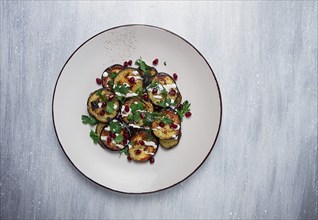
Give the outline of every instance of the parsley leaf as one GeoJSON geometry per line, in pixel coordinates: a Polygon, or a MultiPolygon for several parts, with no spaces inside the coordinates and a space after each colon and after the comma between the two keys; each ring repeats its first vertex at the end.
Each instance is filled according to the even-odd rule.
{"type": "Polygon", "coordinates": [[[102,96],[102,91],[104,90],[100,90],[98,91],[97,91],[96,95],[97,95],[102,99],[100,100],[105,101],[106,99],[106,98],[103,94],[102,96]]]}
{"type": "Polygon", "coordinates": [[[132,112],[135,112],[137,110],[142,110],[144,106],[142,102],[140,101],[136,102],[138,103],[133,103],[131,106],[131,107],[132,112]]]}
{"type": "Polygon", "coordinates": [[[119,134],[119,136],[118,134],[114,140],[117,144],[123,141],[124,137],[123,134],[119,134]]]}
{"type": "Polygon", "coordinates": [[[117,75],[118,74],[114,72],[112,73],[108,76],[112,79],[114,79],[117,75]]]}
{"type": "Polygon", "coordinates": [[[99,137],[91,128],[90,134],[89,134],[95,145],[96,143],[97,145],[99,138],[99,137]]]}
{"type": "Polygon", "coordinates": [[[114,91],[117,96],[123,96],[127,94],[129,92],[130,88],[130,87],[125,84],[122,84],[122,85],[118,83],[115,87],[114,85],[114,91]]]}
{"type": "Polygon", "coordinates": [[[110,121],[109,123],[110,129],[112,133],[120,133],[122,129],[122,127],[120,123],[121,122],[115,121],[110,121]]]}
{"type": "Polygon", "coordinates": [[[108,102],[107,103],[107,107],[106,105],[105,111],[110,114],[112,114],[115,110],[114,106],[115,106],[114,102],[112,101],[108,102]]]}
{"type": "Polygon", "coordinates": [[[131,121],[133,120],[133,114],[129,114],[127,118],[130,122],[131,121]]]}
{"type": "Polygon", "coordinates": [[[161,120],[164,124],[168,124],[169,125],[173,123],[173,120],[169,118],[166,116],[165,116],[161,118],[161,120]]]}
{"type": "Polygon", "coordinates": [[[85,115],[83,115],[81,116],[82,122],[82,123],[86,125],[87,124],[94,125],[98,124],[98,121],[93,117],[85,115]]]}
{"type": "Polygon", "coordinates": [[[125,148],[124,148],[119,151],[120,155],[123,153],[127,156],[129,156],[128,149],[126,146],[125,148]]]}
{"type": "Polygon", "coordinates": [[[157,82],[153,82],[147,86],[147,89],[151,89],[154,88],[158,86],[158,83],[157,82]]]}
{"type": "Polygon", "coordinates": [[[185,114],[190,111],[191,102],[190,104],[188,100],[186,100],[183,104],[183,105],[182,109],[177,108],[177,110],[176,110],[179,115],[181,119],[182,120],[185,114]]]}
{"type": "Polygon", "coordinates": [[[152,67],[147,65],[142,59],[141,57],[140,59],[136,60],[135,64],[138,65],[141,70],[145,73],[149,72],[150,71],[152,67]]]}
{"type": "Polygon", "coordinates": [[[134,112],[133,115],[133,119],[135,122],[139,122],[141,120],[141,116],[139,112],[134,112]]]}

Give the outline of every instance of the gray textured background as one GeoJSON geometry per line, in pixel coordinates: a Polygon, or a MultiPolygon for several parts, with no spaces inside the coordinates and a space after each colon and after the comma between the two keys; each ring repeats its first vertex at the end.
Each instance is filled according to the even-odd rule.
{"type": "Polygon", "coordinates": [[[95,218],[223,218],[247,219],[262,218],[274,219],[281,218],[313,218],[318,215],[317,132],[317,2],[202,2],[198,3],[184,2],[107,2],[0,2],[0,47],[1,73],[0,77],[1,141],[1,219],[52,218],[95,218]],[[81,175],[70,163],[59,146],[52,123],[51,102],[55,81],[66,60],[78,46],[93,35],[105,29],[127,23],[147,23],[168,29],[184,37],[200,50],[212,66],[220,84],[223,100],[223,118],[220,135],[212,154],[198,171],[183,183],[165,191],[147,195],[128,195],[112,192],[91,182],[81,175]]]}

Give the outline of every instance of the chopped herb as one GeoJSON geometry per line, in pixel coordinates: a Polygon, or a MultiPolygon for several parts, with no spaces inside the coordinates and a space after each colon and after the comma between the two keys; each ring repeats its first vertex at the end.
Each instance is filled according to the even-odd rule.
{"type": "Polygon", "coordinates": [[[105,102],[106,98],[103,94],[102,96],[102,91],[104,90],[101,90],[97,91],[96,95],[98,95],[103,102],[104,100],[105,102]]]}
{"type": "Polygon", "coordinates": [[[133,119],[135,122],[139,122],[141,119],[141,117],[139,112],[134,112],[133,115],[133,119]]]}
{"type": "Polygon", "coordinates": [[[129,121],[132,121],[133,119],[133,114],[129,114],[127,118],[128,118],[129,121]]]}
{"type": "Polygon", "coordinates": [[[110,114],[112,114],[115,110],[114,106],[115,106],[114,102],[112,101],[108,102],[107,103],[107,107],[106,105],[105,111],[110,114]]]}
{"type": "Polygon", "coordinates": [[[99,138],[99,137],[91,128],[90,134],[89,134],[95,145],[96,143],[97,145],[99,138]]]}
{"type": "Polygon", "coordinates": [[[137,110],[142,110],[144,107],[143,103],[140,101],[136,102],[138,103],[133,103],[131,106],[131,107],[132,112],[135,112],[137,110]]]}
{"type": "Polygon", "coordinates": [[[169,106],[169,105],[166,100],[167,99],[164,99],[160,100],[157,104],[161,106],[161,107],[165,107],[169,106]]]}
{"type": "Polygon", "coordinates": [[[119,134],[119,136],[118,134],[114,140],[117,144],[123,141],[124,137],[123,134],[119,134]]]}
{"type": "Polygon", "coordinates": [[[114,85],[114,91],[117,96],[119,95],[116,93],[122,94],[118,96],[126,95],[129,91],[130,89],[130,87],[125,84],[122,84],[122,85],[118,83],[115,87],[114,85]]]}
{"type": "Polygon", "coordinates": [[[83,124],[87,124],[94,125],[98,124],[98,121],[93,117],[85,115],[83,115],[81,116],[82,122],[83,124]]]}
{"type": "Polygon", "coordinates": [[[128,149],[126,146],[125,148],[124,148],[119,151],[121,157],[122,152],[123,153],[127,156],[129,156],[128,149]]]}
{"type": "Polygon", "coordinates": [[[126,98],[127,97],[121,96],[116,96],[117,100],[120,101],[121,105],[122,104],[125,102],[126,98]]]}
{"type": "Polygon", "coordinates": [[[147,86],[147,89],[155,88],[159,85],[158,84],[157,82],[153,82],[147,86]]]}
{"type": "Polygon", "coordinates": [[[161,118],[161,120],[164,124],[168,124],[169,125],[173,123],[173,120],[169,118],[166,116],[165,116],[161,118]]]}
{"type": "Polygon", "coordinates": [[[183,105],[182,109],[178,109],[177,107],[177,110],[176,110],[179,115],[181,119],[182,120],[185,114],[190,111],[191,102],[190,104],[188,100],[186,100],[183,104],[183,105]]]}
{"type": "Polygon", "coordinates": [[[113,80],[109,80],[111,81],[108,81],[108,85],[111,87],[113,87],[114,83],[113,80]]]}
{"type": "Polygon", "coordinates": [[[166,61],[164,61],[164,65],[166,66],[166,61]]]}
{"type": "Polygon", "coordinates": [[[115,121],[110,121],[109,123],[110,129],[112,133],[120,133],[122,129],[122,127],[120,123],[121,122],[115,121]]]}
{"type": "Polygon", "coordinates": [[[142,59],[141,57],[140,59],[136,60],[135,64],[138,65],[141,70],[145,73],[149,72],[150,71],[152,67],[147,65],[142,59]]]}
{"type": "Polygon", "coordinates": [[[112,79],[114,79],[117,75],[118,74],[114,72],[112,73],[108,76],[112,79]]]}

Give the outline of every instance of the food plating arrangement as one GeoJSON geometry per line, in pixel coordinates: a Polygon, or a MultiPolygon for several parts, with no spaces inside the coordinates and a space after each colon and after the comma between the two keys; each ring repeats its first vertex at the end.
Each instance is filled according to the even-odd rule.
{"type": "Polygon", "coordinates": [[[101,78],[96,78],[96,83],[102,87],[90,94],[87,103],[87,110],[90,115],[82,115],[82,123],[94,126],[96,125],[95,132],[92,128],[89,134],[95,144],[99,144],[104,148],[113,151],[117,151],[121,154],[124,153],[127,157],[128,161],[150,161],[151,165],[155,161],[154,156],[156,153],[159,145],[166,149],[170,149],[178,145],[181,137],[181,123],[184,117],[188,118],[191,116],[189,100],[182,102],[182,96],[176,84],[178,77],[176,73],[171,75],[162,72],[158,72],[154,66],[158,66],[159,60],[154,58],[152,67],[148,65],[140,58],[135,61],[136,68],[132,68],[133,60],[125,61],[123,65],[117,64],[108,67],[102,74],[101,78]]]}

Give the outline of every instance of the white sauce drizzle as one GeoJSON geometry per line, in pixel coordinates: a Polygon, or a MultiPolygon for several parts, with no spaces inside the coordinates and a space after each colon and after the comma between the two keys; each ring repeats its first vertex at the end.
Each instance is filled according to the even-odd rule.
{"type": "Polygon", "coordinates": [[[131,93],[128,93],[124,96],[127,97],[131,97],[138,96],[138,94],[130,92],[131,93]]]}
{"type": "Polygon", "coordinates": [[[139,126],[137,126],[139,125],[130,124],[128,125],[134,128],[143,128],[139,126]]]}
{"type": "Polygon", "coordinates": [[[157,146],[155,142],[151,141],[144,141],[145,145],[147,146],[151,146],[155,148],[157,148],[157,146]]]}
{"type": "Polygon", "coordinates": [[[101,109],[102,104],[100,101],[98,104],[99,109],[100,107],[101,109]]]}
{"type": "Polygon", "coordinates": [[[164,98],[160,95],[153,95],[153,97],[159,99],[164,98]]]}
{"type": "Polygon", "coordinates": [[[131,73],[134,75],[139,75],[139,72],[136,70],[135,70],[131,73]]]}
{"type": "Polygon", "coordinates": [[[108,140],[107,139],[107,136],[101,136],[101,140],[104,141],[108,140]]]}
{"type": "Polygon", "coordinates": [[[165,85],[162,85],[168,92],[172,89],[176,88],[176,84],[169,84],[165,85]]]}
{"type": "Polygon", "coordinates": [[[102,75],[104,76],[102,77],[107,77],[108,76],[108,72],[106,70],[102,75]]]}
{"type": "Polygon", "coordinates": [[[129,112],[126,112],[125,110],[125,106],[123,105],[121,109],[121,114],[123,117],[127,117],[131,112],[131,108],[129,108],[129,112]]]}
{"type": "Polygon", "coordinates": [[[106,131],[110,131],[110,127],[108,126],[103,129],[106,131]]]}

